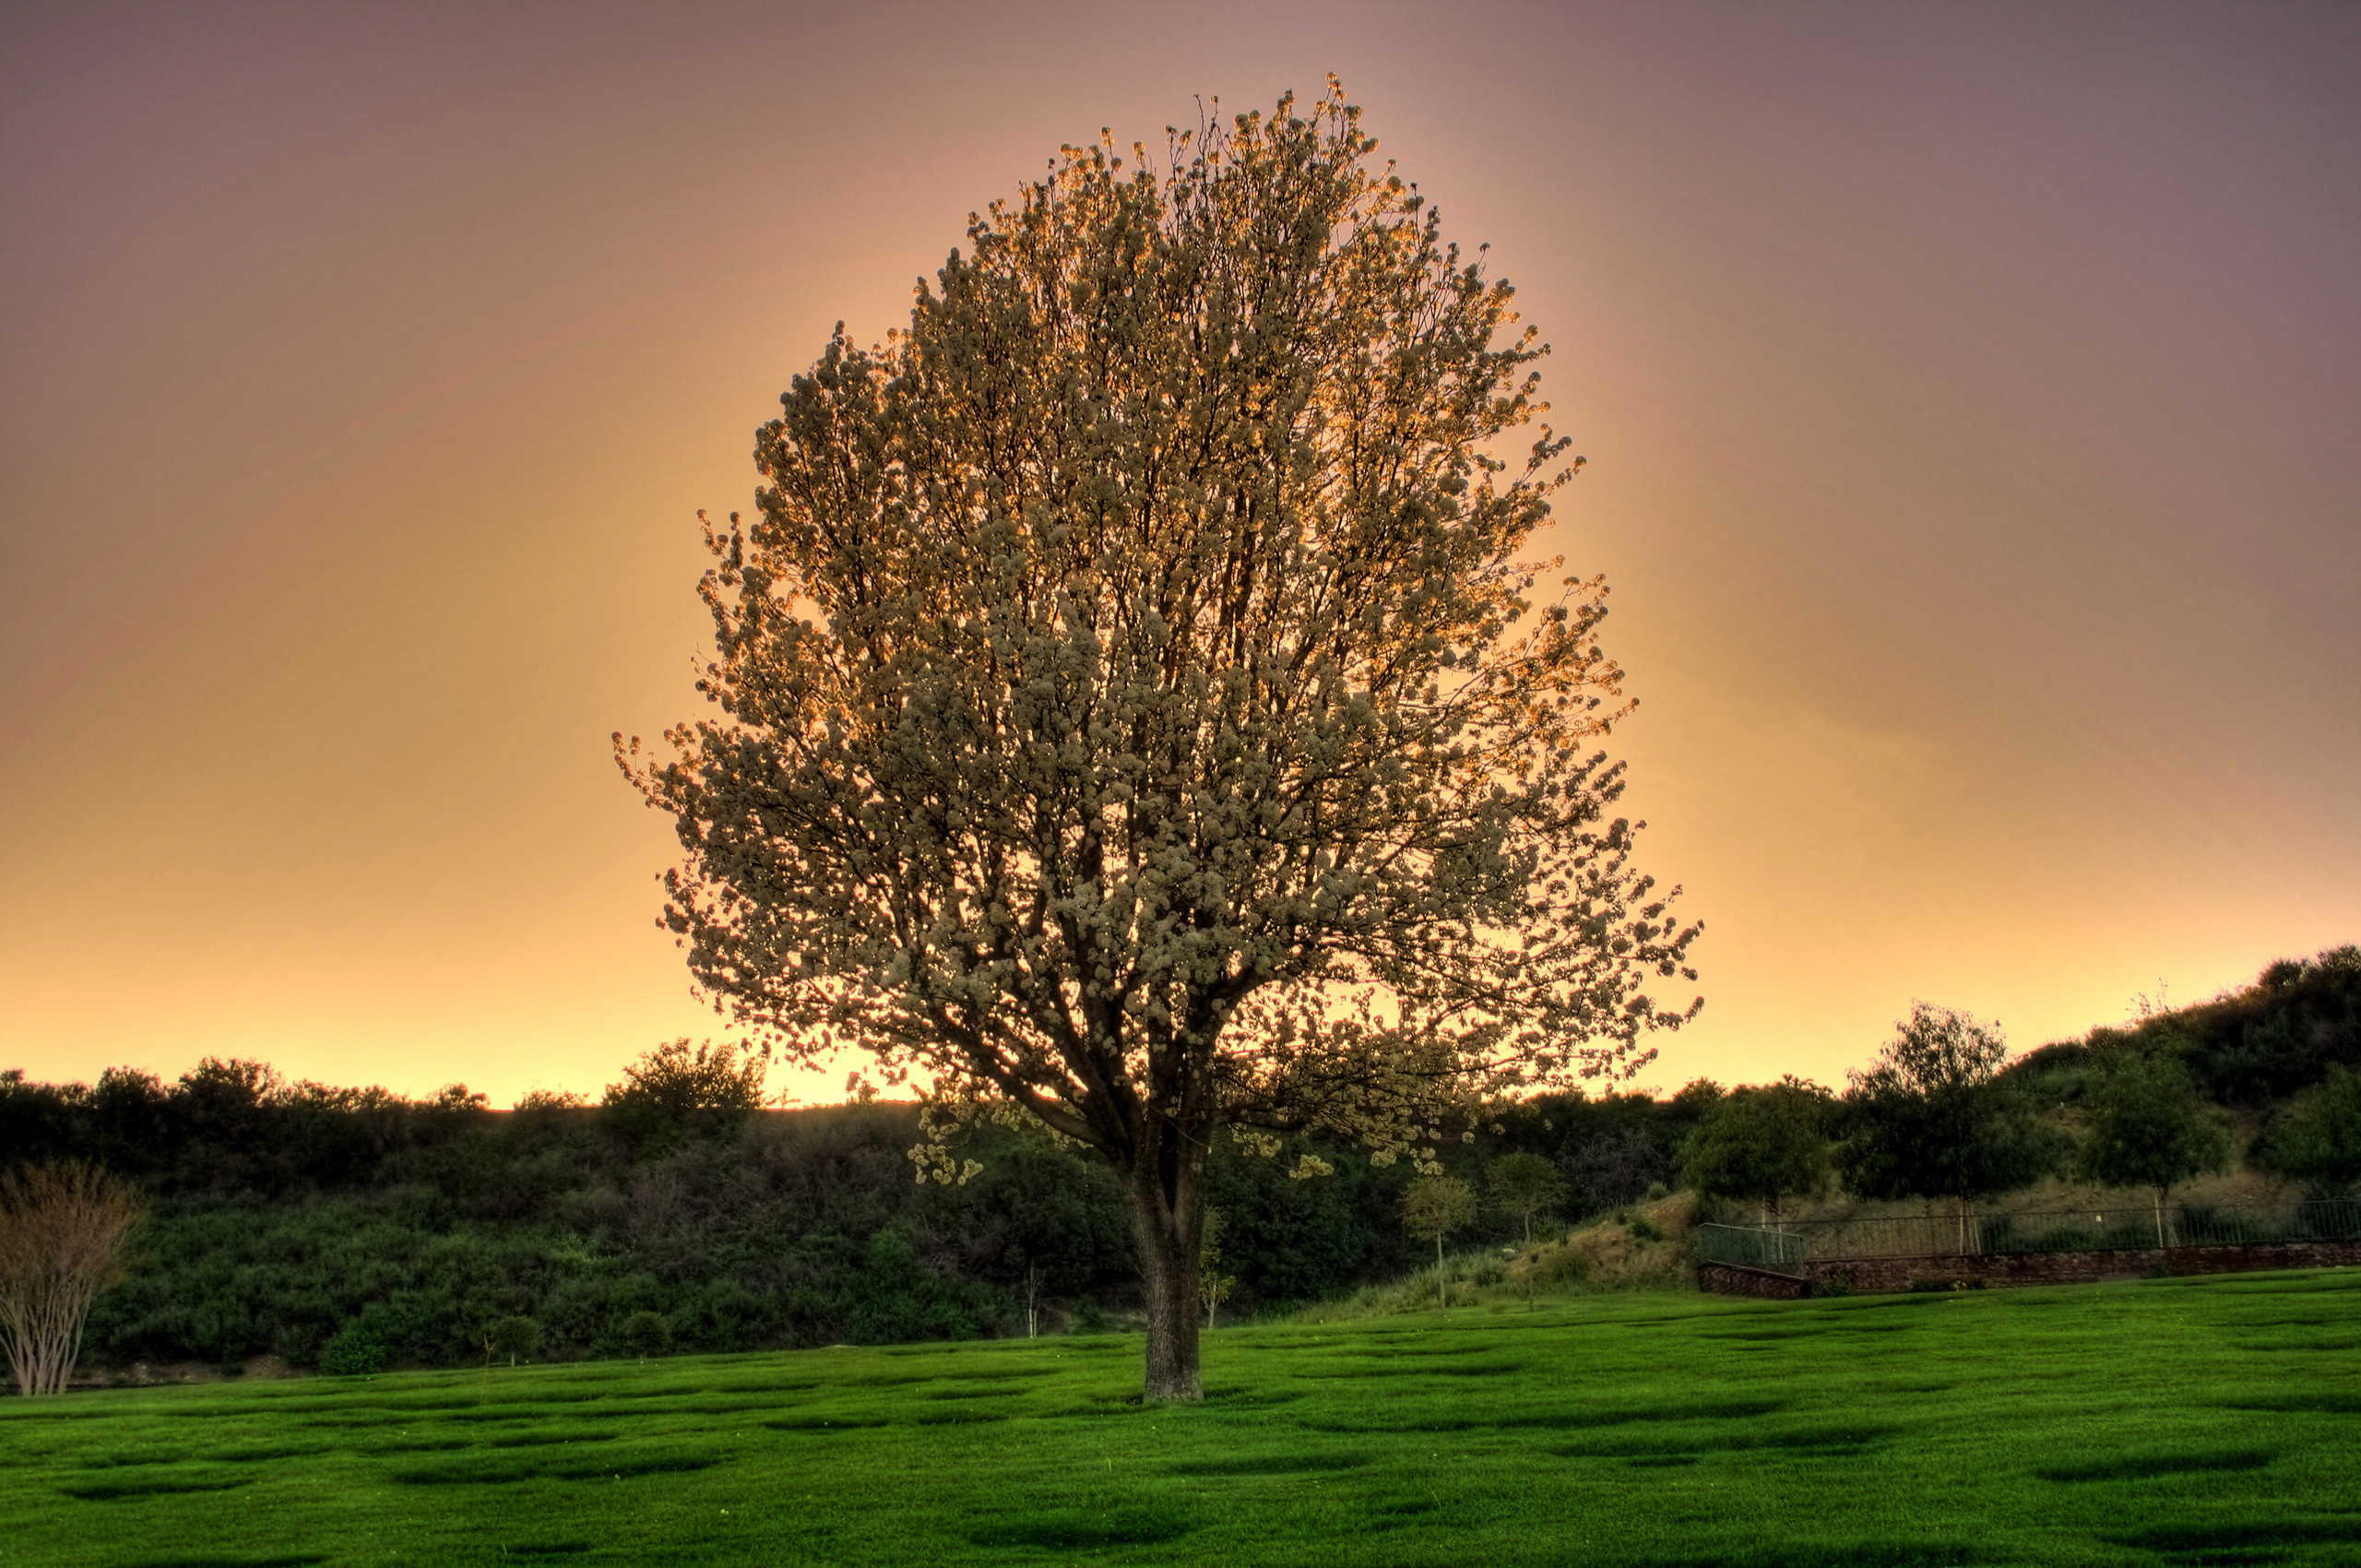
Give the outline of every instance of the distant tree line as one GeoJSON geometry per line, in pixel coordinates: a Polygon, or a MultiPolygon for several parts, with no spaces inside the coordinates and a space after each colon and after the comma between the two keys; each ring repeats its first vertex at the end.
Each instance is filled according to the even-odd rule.
{"type": "MultiPolygon", "coordinates": [[[[921,1136],[915,1107],[886,1102],[788,1111],[762,1109],[761,1063],[678,1040],[647,1052],[598,1104],[543,1094],[500,1112],[461,1084],[423,1099],[286,1080],[261,1062],[208,1059],[175,1081],[116,1068],[92,1085],[35,1083],[0,1072],[0,1143],[12,1163],[85,1162],[130,1181],[148,1205],[129,1281],[101,1299],[90,1315],[85,1354],[109,1365],[177,1360],[225,1364],[272,1352],[299,1366],[449,1365],[522,1352],[565,1357],[1021,1334],[1044,1321],[1096,1326],[1136,1302],[1137,1265],[1119,1186],[1103,1159],[1033,1129],[984,1125],[967,1134],[974,1176],[955,1185],[915,1182],[908,1150],[921,1136]]],[[[1331,1141],[1296,1136],[1264,1156],[1223,1137],[1214,1147],[1207,1192],[1219,1217],[1222,1300],[1234,1314],[1316,1299],[1406,1271],[1417,1259],[1400,1208],[1413,1170],[1331,1141]],[[1289,1174],[1307,1153],[1330,1167],[1324,1180],[1289,1174]]],[[[1628,1204],[1673,1181],[1678,1151],[1703,1101],[1613,1093],[1554,1096],[1508,1106],[1443,1158],[1489,1198],[1464,1241],[1524,1235],[1542,1205],[1560,1218],[1628,1204]],[[1517,1156],[1547,1174],[1540,1195],[1513,1179],[1517,1156]]]]}
{"type": "Polygon", "coordinates": [[[2174,1187],[2230,1164],[2233,1112],[2257,1125],[2246,1157],[2252,1165],[2323,1197],[2346,1195],[2361,1182],[2361,949],[2344,945],[2310,959],[2274,962],[2251,987],[2178,1012],[2148,1007],[2132,1028],[2094,1029],[2085,1040],[2047,1045],[2011,1063],[1998,1029],[1956,1011],[1917,1004],[1869,1068],[1854,1074],[1843,1095],[1791,1078],[1720,1094],[1691,1086],[1710,1101],[1682,1152],[1682,1179],[1702,1193],[1756,1205],[1764,1220],[1777,1219],[1783,1202],[1838,1183],[1857,1198],[1949,1200],[1964,1221],[1968,1207],[2055,1174],[2151,1192],[2161,1238],[2164,1207],[2174,1187]]]}
{"type": "MultiPolygon", "coordinates": [[[[761,1062],[677,1040],[650,1051],[597,1104],[540,1094],[502,1113],[459,1084],[422,1099],[284,1079],[260,1062],[208,1059],[173,1082],[118,1068],[90,1085],[34,1083],[0,1072],[0,1147],[16,1169],[71,1161],[128,1180],[148,1206],[130,1278],[90,1311],[85,1353],[107,1363],[190,1360],[224,1363],[271,1351],[297,1365],[457,1364],[496,1355],[588,1356],[1019,1334],[1062,1323],[1089,1328],[1135,1302],[1137,1266],[1118,1183],[1103,1159],[1036,1129],[984,1123],[967,1134],[968,1182],[914,1182],[915,1107],[881,1102],[794,1111],[763,1110],[761,1062]]],[[[1792,1078],[1727,1090],[1701,1080],[1671,1096],[1561,1094],[1496,1105],[1441,1158],[1467,1202],[1404,1204],[1417,1172],[1336,1142],[1296,1135],[1265,1151],[1217,1137],[1207,1180],[1219,1235],[1208,1308],[1252,1313],[1402,1275],[1445,1235],[1464,1245],[1528,1239],[1536,1222],[1578,1219],[1684,1185],[1765,1218],[1834,1184],[1864,1198],[1920,1197],[1961,1210],[2053,1172],[2153,1190],[2159,1211],[2173,1186],[2226,1160],[2225,1110],[2255,1128],[2248,1160],[2319,1194],[2349,1191],[2361,1175],[2361,956],[2343,948],[2273,967],[2238,993],[2007,1061],[1998,1033],[1967,1016],[1920,1006],[1842,1094],[1792,1078]],[[1298,1180],[1306,1155],[1331,1174],[1298,1180]]]]}

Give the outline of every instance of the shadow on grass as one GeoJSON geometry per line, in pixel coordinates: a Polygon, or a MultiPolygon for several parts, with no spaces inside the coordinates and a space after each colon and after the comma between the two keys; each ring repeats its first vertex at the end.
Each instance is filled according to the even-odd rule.
{"type": "Polygon", "coordinates": [[[1807,1457],[1847,1457],[1895,1437],[1903,1429],[1885,1423],[1830,1423],[1774,1432],[1731,1432],[1700,1436],[1674,1433],[1596,1442],[1555,1450],[1561,1457],[1667,1461],[1707,1454],[1750,1451],[1786,1451],[1807,1457]]]}
{"type": "Polygon", "coordinates": [[[611,1431],[564,1431],[504,1434],[486,1438],[486,1447],[497,1449],[550,1446],[575,1443],[593,1443],[615,1441],[620,1434],[611,1431]]]}
{"type": "Polygon", "coordinates": [[[249,1476],[183,1475],[134,1477],[66,1485],[60,1489],[68,1496],[89,1502],[119,1502],[159,1496],[230,1491],[251,1484],[255,1478],[249,1476]]]}
{"type": "Polygon", "coordinates": [[[507,1457],[497,1463],[450,1464],[412,1467],[392,1472],[388,1479],[400,1485],[416,1486],[509,1485],[546,1479],[589,1481],[616,1480],[651,1475],[682,1474],[706,1469],[721,1462],[716,1455],[677,1453],[607,1458],[596,1463],[551,1464],[507,1457]]]}
{"type": "Polygon", "coordinates": [[[1973,1568],[1978,1564],[2008,1561],[1989,1556],[1970,1544],[1952,1542],[1870,1540],[1824,1544],[1794,1543],[1748,1551],[1718,1551],[1709,1556],[1640,1556],[1592,1559],[1597,1568],[1973,1568]]]}
{"type": "Polygon", "coordinates": [[[1151,1545],[1177,1538],[1195,1527],[1193,1521],[1179,1515],[1137,1508],[1103,1510],[1043,1510],[1004,1517],[968,1533],[970,1543],[986,1548],[1026,1548],[1074,1550],[1094,1550],[1115,1547],[1151,1545]]]}
{"type": "Polygon", "coordinates": [[[2307,1519],[2279,1519],[2247,1523],[2164,1526],[2104,1538],[2114,1544],[2156,1552],[2193,1552],[2232,1550],[2248,1548],[2361,1541],[2361,1517],[2346,1516],[2307,1519]]]}
{"type": "Polygon", "coordinates": [[[1651,1407],[1595,1408],[1496,1417],[1445,1417],[1389,1422],[1311,1419],[1296,1423],[1304,1430],[1338,1433],[1365,1433],[1417,1431],[1436,1432],[1478,1430],[1578,1430],[1631,1423],[1742,1419],[1764,1416],[1785,1408],[1785,1400],[1749,1399],[1663,1404],[1651,1407]]]}
{"type": "Polygon", "coordinates": [[[1179,1461],[1168,1467],[1169,1473],[1195,1477],[1251,1477],[1341,1472],[1364,1467],[1372,1461],[1366,1454],[1329,1454],[1274,1453],[1254,1455],[1235,1455],[1208,1459],[1179,1461]]]}
{"type": "Polygon", "coordinates": [[[2262,1468],[2277,1456],[2274,1450],[2249,1448],[2231,1450],[2156,1450],[2104,1455],[2036,1467],[2032,1474],[2042,1479],[2061,1482],[2108,1481],[2207,1472],[2235,1472],[2262,1468]]]}
{"type": "Polygon", "coordinates": [[[1774,1399],[1744,1399],[1642,1407],[1582,1409],[1502,1418],[1489,1424],[1505,1428],[1537,1428],[1556,1430],[1575,1430],[1642,1422],[1734,1420],[1758,1418],[1783,1410],[1786,1402],[1774,1399]]]}
{"type": "Polygon", "coordinates": [[[1309,1381],[1359,1381],[1378,1379],[1510,1376],[1528,1370],[1524,1362],[1492,1360],[1481,1362],[1424,1365],[1390,1365],[1323,1368],[1316,1371],[1294,1370],[1288,1375],[1309,1381]]]}
{"type": "Polygon", "coordinates": [[[2282,1394],[2263,1394],[2242,1396],[2224,1402],[2223,1408],[2239,1411],[2361,1415],[2361,1393],[2331,1390],[2307,1390],[2282,1394]]]}
{"type": "Polygon", "coordinates": [[[854,1431],[882,1428],[889,1424],[884,1417],[813,1416],[774,1420],[759,1423],[766,1430],[808,1433],[839,1433],[854,1431]]]}
{"type": "Polygon", "coordinates": [[[327,1556],[314,1554],[288,1554],[262,1556],[226,1554],[199,1554],[138,1558],[117,1564],[115,1568],[306,1568],[331,1561],[327,1556]]]}
{"type": "Polygon", "coordinates": [[[1364,1528],[1380,1531],[1404,1528],[1418,1525],[1428,1515],[1440,1512],[1442,1504],[1433,1500],[1407,1499],[1387,1503],[1380,1504],[1372,1508],[1364,1528]]]}

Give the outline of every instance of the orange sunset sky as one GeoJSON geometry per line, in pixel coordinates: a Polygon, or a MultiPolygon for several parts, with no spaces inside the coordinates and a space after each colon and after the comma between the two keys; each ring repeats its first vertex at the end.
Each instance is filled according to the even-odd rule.
{"type": "MultiPolygon", "coordinates": [[[[720,1032],[653,919],[673,840],[612,768],[609,732],[654,733],[695,710],[697,511],[749,505],[752,432],[837,321],[879,339],[980,207],[1101,128],[1154,142],[1216,94],[1228,113],[1340,74],[1373,132],[1554,344],[1544,385],[1587,465],[1544,546],[1614,585],[1606,638],[1642,708],[1619,733],[1648,870],[1685,887],[1707,1008],[1641,1080],[1842,1078],[1919,997],[1998,1017],[2020,1049],[2125,1018],[2136,992],[2190,1001],[2361,933],[2361,15],[2355,5],[1354,5],[243,4],[0,6],[0,1065],[74,1080],[122,1063],[174,1076],[205,1054],[261,1056],[289,1075],[423,1093],[458,1078],[505,1104],[535,1085],[592,1094],[658,1039],[720,1032]]],[[[848,1063],[772,1082],[809,1099],[837,1099],[848,1063]]]]}

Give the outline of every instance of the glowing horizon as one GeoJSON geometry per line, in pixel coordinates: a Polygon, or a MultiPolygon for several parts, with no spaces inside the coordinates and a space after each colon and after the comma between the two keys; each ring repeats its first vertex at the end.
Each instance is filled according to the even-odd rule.
{"type": "MultiPolygon", "coordinates": [[[[507,1105],[531,1087],[596,1095],[658,1039],[736,1035],[693,1004],[653,885],[675,848],[608,761],[611,731],[651,736],[697,711],[689,665],[706,646],[694,512],[748,505],[751,434],[841,318],[860,341],[883,338],[980,207],[1101,127],[1152,144],[1204,94],[1232,113],[1340,74],[1371,130],[1553,344],[1544,390],[1588,463],[1537,550],[1612,586],[1605,641],[1642,706],[1617,735],[1648,868],[1700,919],[1705,1010],[1640,1081],[1843,1079],[1920,997],[2000,1020],[2018,1051],[2126,1017],[2136,992],[2194,1001],[2361,931],[2361,299],[2360,14],[2344,7],[2072,5],[2027,13],[1862,6],[1482,8],[1441,38],[1410,6],[1225,10],[1177,42],[1153,14],[912,6],[862,16],[712,4],[657,9],[425,6],[355,14],[153,6],[10,17],[0,53],[0,277],[12,302],[0,406],[0,1067],[83,1082],[119,1063],[173,1077],[204,1055],[261,1057],[287,1075],[424,1094],[457,1079],[507,1105]]],[[[836,1098],[851,1061],[771,1082],[809,1100],[836,1098]]]]}

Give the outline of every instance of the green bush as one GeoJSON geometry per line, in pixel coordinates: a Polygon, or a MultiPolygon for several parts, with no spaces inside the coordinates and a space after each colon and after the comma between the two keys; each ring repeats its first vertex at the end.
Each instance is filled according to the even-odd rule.
{"type": "Polygon", "coordinates": [[[485,1332],[484,1340],[487,1358],[505,1355],[513,1365],[519,1357],[528,1357],[540,1348],[543,1336],[541,1324],[528,1315],[516,1314],[495,1320],[485,1332]]]}
{"type": "Polygon", "coordinates": [[[387,1351],[384,1341],[369,1328],[356,1324],[342,1328],[328,1341],[321,1358],[321,1371],[327,1374],[339,1376],[370,1375],[384,1372],[387,1364],[387,1351]]]}
{"type": "Polygon", "coordinates": [[[1113,1332],[1117,1326],[1096,1300],[1085,1296],[1075,1306],[1072,1318],[1072,1331],[1080,1335],[1099,1335],[1113,1332]]]}
{"type": "Polygon", "coordinates": [[[626,1351],[643,1360],[652,1356],[660,1356],[670,1348],[672,1336],[670,1324],[661,1313],[644,1309],[628,1313],[616,1327],[615,1337],[626,1351]]]}

